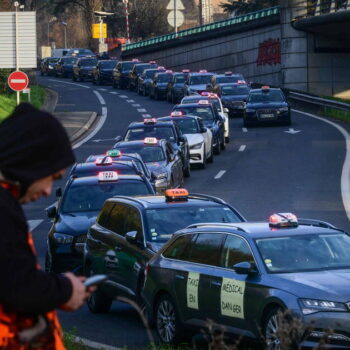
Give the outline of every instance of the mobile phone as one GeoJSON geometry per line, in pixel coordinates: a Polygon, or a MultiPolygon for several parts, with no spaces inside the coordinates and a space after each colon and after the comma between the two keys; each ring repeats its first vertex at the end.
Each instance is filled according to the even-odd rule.
{"type": "Polygon", "coordinates": [[[107,280],[108,278],[108,276],[103,274],[98,274],[100,275],[95,275],[90,277],[86,279],[84,283],[85,287],[88,287],[98,285],[107,280]]]}

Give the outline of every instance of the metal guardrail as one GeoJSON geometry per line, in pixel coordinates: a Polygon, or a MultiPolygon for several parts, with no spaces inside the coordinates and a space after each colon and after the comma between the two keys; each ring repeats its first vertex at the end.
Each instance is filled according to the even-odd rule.
{"type": "Polygon", "coordinates": [[[244,15],[239,16],[225,20],[221,21],[215,22],[201,26],[194,27],[186,30],[179,31],[178,33],[174,33],[161,36],[138,42],[137,43],[125,44],[122,47],[122,51],[126,51],[138,48],[147,47],[156,44],[164,42],[168,42],[172,40],[176,40],[180,38],[189,36],[195,34],[202,33],[214,30],[244,23],[267,17],[276,15],[280,13],[279,5],[275,7],[269,8],[258,11],[244,15]]]}
{"type": "Polygon", "coordinates": [[[341,11],[345,11],[350,10],[350,0],[303,0],[295,5],[296,9],[296,20],[303,18],[310,17],[325,15],[335,13],[341,11]],[[305,7],[305,3],[307,4],[305,7]]]}

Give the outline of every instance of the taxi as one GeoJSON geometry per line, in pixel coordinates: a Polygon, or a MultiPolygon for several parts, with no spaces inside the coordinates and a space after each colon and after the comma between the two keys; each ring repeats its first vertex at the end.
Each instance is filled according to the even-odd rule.
{"type": "Polygon", "coordinates": [[[245,105],[249,95],[250,89],[247,85],[241,84],[233,84],[220,84],[218,90],[218,94],[221,98],[222,103],[224,107],[228,109],[228,113],[229,117],[233,117],[237,115],[243,116],[245,108],[245,105]]]}
{"type": "Polygon", "coordinates": [[[260,341],[262,335],[267,349],[281,349],[281,334],[295,334],[294,338],[289,340],[300,344],[292,349],[305,347],[315,349],[322,338],[333,349],[350,349],[350,291],[349,287],[350,269],[350,238],[347,233],[325,222],[307,219],[298,220],[296,216],[290,213],[272,214],[268,222],[230,224],[219,222],[194,224],[175,234],[172,238],[152,259],[146,268],[145,286],[142,293],[149,315],[155,322],[160,340],[165,343],[177,343],[181,340],[184,328],[208,329],[208,318],[214,322],[214,329],[223,329],[228,337],[234,335],[260,341]]]}
{"type": "Polygon", "coordinates": [[[133,67],[129,74],[129,85],[128,87],[130,91],[137,91],[138,87],[138,80],[139,76],[143,73],[144,70],[153,68],[157,68],[157,64],[155,61],[151,61],[148,63],[136,63],[133,67]]]}
{"type": "Polygon", "coordinates": [[[115,67],[118,61],[116,60],[102,60],[98,62],[96,66],[93,70],[93,76],[92,80],[93,84],[101,85],[109,83],[111,83],[113,78],[113,70],[115,67]]]}
{"type": "Polygon", "coordinates": [[[166,97],[167,101],[173,104],[179,103],[180,101],[183,97],[184,86],[189,73],[190,73],[190,70],[184,69],[180,72],[174,72],[171,81],[168,83],[167,88],[166,97]]]}
{"type": "Polygon", "coordinates": [[[182,114],[182,112],[176,111],[172,112],[170,116],[166,117],[157,118],[158,121],[172,121],[178,126],[185,137],[187,138],[190,150],[190,165],[200,165],[202,169],[206,168],[207,163],[212,163],[214,154],[213,145],[213,137],[212,133],[209,129],[205,127],[202,119],[198,117],[194,116],[187,116],[182,114]]]}
{"type": "Polygon", "coordinates": [[[280,88],[271,88],[268,86],[264,86],[260,89],[252,89],[248,96],[246,106],[243,117],[243,122],[244,126],[250,126],[256,123],[263,124],[267,124],[279,122],[287,125],[291,125],[291,115],[290,106],[285,96],[280,88]]]}
{"type": "Polygon", "coordinates": [[[237,73],[233,73],[229,71],[222,74],[217,74],[213,75],[210,82],[207,87],[207,90],[214,93],[219,93],[220,86],[223,84],[233,84],[235,83],[243,85],[248,85],[245,79],[242,74],[237,73]]]}
{"type": "Polygon", "coordinates": [[[183,89],[183,96],[188,96],[194,94],[199,94],[202,92],[207,91],[207,85],[211,82],[211,77],[215,74],[207,72],[207,70],[201,70],[198,72],[191,72],[188,76],[183,89]]]}
{"type": "Polygon", "coordinates": [[[45,75],[47,76],[51,75],[51,76],[55,74],[55,67],[58,62],[60,58],[56,57],[47,57],[42,60],[40,64],[40,72],[41,76],[45,75]]]}
{"type": "Polygon", "coordinates": [[[150,259],[172,236],[175,231],[194,223],[215,221],[226,222],[241,222],[245,219],[232,207],[220,199],[206,195],[190,194],[184,189],[168,189],[163,196],[158,195],[154,196],[116,197],[111,198],[106,201],[95,223],[89,230],[84,251],[84,270],[86,275],[105,274],[109,275],[109,280],[100,286],[98,290],[92,294],[88,301],[88,307],[93,313],[109,312],[113,300],[119,296],[134,300],[142,305],[141,292],[144,281],[144,270],[147,263],[150,259]]]}
{"type": "Polygon", "coordinates": [[[143,140],[147,137],[153,137],[159,140],[164,139],[168,141],[172,144],[173,148],[179,155],[182,161],[183,167],[183,172],[185,177],[190,177],[190,155],[188,142],[186,137],[182,135],[182,133],[178,126],[171,121],[163,122],[159,121],[155,118],[144,118],[144,122],[134,122],[129,125],[123,137],[119,136],[116,139],[117,142],[122,140],[127,141],[143,140]]]}
{"type": "Polygon", "coordinates": [[[223,106],[223,104],[220,97],[216,94],[208,92],[203,92],[199,95],[193,95],[185,97],[181,100],[181,104],[193,103],[197,103],[200,101],[209,101],[217,110],[217,111],[224,120],[225,129],[224,133],[225,139],[225,143],[229,143],[230,141],[230,136],[229,115],[228,117],[229,110],[223,106]]]}
{"type": "Polygon", "coordinates": [[[83,259],[83,247],[85,243],[87,231],[94,222],[106,199],[118,195],[125,195],[129,196],[154,194],[155,192],[148,180],[141,176],[137,175],[120,175],[115,171],[108,170],[97,173],[97,176],[76,177],[70,177],[62,194],[62,189],[56,191],[58,202],[47,209],[47,216],[53,220],[47,239],[48,249],[45,260],[45,270],[51,272],[61,272],[72,271],[77,272],[81,270],[83,259]]]}
{"type": "Polygon", "coordinates": [[[92,80],[93,76],[93,74],[92,73],[98,62],[96,58],[92,57],[82,57],[84,58],[80,58],[74,63],[73,68],[72,79],[74,82],[78,80],[79,81],[83,82],[85,80],[92,80]]]}
{"type": "Polygon", "coordinates": [[[193,115],[202,118],[205,127],[209,128],[213,135],[213,145],[215,154],[220,154],[221,150],[225,149],[225,120],[218,112],[209,101],[204,100],[202,101],[198,101],[198,103],[194,103],[182,104],[174,106],[173,111],[179,111],[185,115],[193,115]]]}
{"type": "Polygon", "coordinates": [[[133,59],[129,61],[119,61],[115,68],[113,70],[113,77],[112,84],[113,88],[117,88],[124,89],[128,87],[129,83],[129,74],[132,69],[136,63],[143,63],[137,59],[133,59]]]}
{"type": "Polygon", "coordinates": [[[167,90],[168,83],[172,80],[173,75],[173,71],[169,70],[164,71],[166,72],[158,72],[154,74],[152,81],[149,87],[149,97],[152,99],[158,100],[166,98],[167,90]]]}
{"type": "Polygon", "coordinates": [[[183,165],[179,153],[175,150],[170,142],[163,139],[158,140],[156,137],[147,137],[141,141],[122,141],[116,144],[115,148],[123,153],[126,152],[138,153],[152,174],[154,179],[154,185],[157,193],[162,193],[168,188],[182,187],[184,183],[183,165]]]}
{"type": "Polygon", "coordinates": [[[67,77],[71,77],[71,76],[73,72],[73,66],[77,59],[76,57],[65,57],[67,56],[60,58],[58,62],[56,64],[54,68],[56,77],[61,77],[65,78],[67,77]]]}
{"type": "Polygon", "coordinates": [[[150,87],[153,78],[156,73],[160,72],[164,72],[167,70],[162,66],[158,66],[160,67],[149,69],[147,69],[139,76],[138,81],[138,86],[137,91],[139,95],[147,96],[149,95],[150,87]]]}

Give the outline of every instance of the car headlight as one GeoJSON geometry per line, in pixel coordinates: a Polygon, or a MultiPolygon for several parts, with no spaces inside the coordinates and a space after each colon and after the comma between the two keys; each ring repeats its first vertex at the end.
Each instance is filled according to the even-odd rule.
{"type": "Polygon", "coordinates": [[[277,111],[277,113],[279,113],[288,112],[289,110],[289,108],[287,107],[281,107],[283,108],[279,108],[277,111]]]}
{"type": "Polygon", "coordinates": [[[52,66],[48,66],[49,69],[54,69],[54,67],[52,66]]]}
{"type": "Polygon", "coordinates": [[[57,243],[62,244],[69,244],[73,242],[73,239],[74,237],[70,235],[58,233],[54,233],[53,236],[57,243]]]}
{"type": "Polygon", "coordinates": [[[246,113],[255,113],[256,111],[257,110],[251,109],[246,109],[246,113]]]}
{"type": "Polygon", "coordinates": [[[310,299],[300,299],[301,309],[303,314],[306,315],[318,312],[333,312],[331,311],[338,312],[344,312],[349,311],[346,305],[342,303],[338,302],[326,301],[322,300],[310,299]]]}
{"type": "Polygon", "coordinates": [[[201,149],[203,145],[203,142],[195,144],[191,146],[190,145],[190,149],[201,149]]]}
{"type": "Polygon", "coordinates": [[[168,176],[166,175],[169,175],[165,172],[157,174],[156,173],[157,180],[160,180],[167,179],[168,176]]]}

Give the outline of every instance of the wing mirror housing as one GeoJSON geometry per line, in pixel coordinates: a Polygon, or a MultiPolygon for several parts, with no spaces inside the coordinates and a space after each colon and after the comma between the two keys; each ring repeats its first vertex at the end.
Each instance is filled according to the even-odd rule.
{"type": "Polygon", "coordinates": [[[233,266],[233,268],[237,274],[244,275],[249,275],[253,274],[257,272],[255,268],[250,262],[244,261],[245,262],[238,263],[233,266]]]}
{"type": "Polygon", "coordinates": [[[57,209],[55,205],[48,207],[46,211],[47,217],[50,218],[56,218],[57,214],[57,209]]]}
{"type": "Polygon", "coordinates": [[[178,138],[179,142],[185,142],[185,137],[183,136],[181,136],[178,138]]]}
{"type": "Polygon", "coordinates": [[[224,108],[224,112],[227,113],[229,113],[229,109],[228,108],[224,108]]]}
{"type": "Polygon", "coordinates": [[[127,241],[130,243],[135,243],[137,240],[137,236],[138,232],[136,231],[131,231],[127,232],[125,236],[127,241]]]}
{"type": "Polygon", "coordinates": [[[207,132],[207,128],[206,127],[202,127],[201,129],[201,133],[206,133],[207,132]]]}

